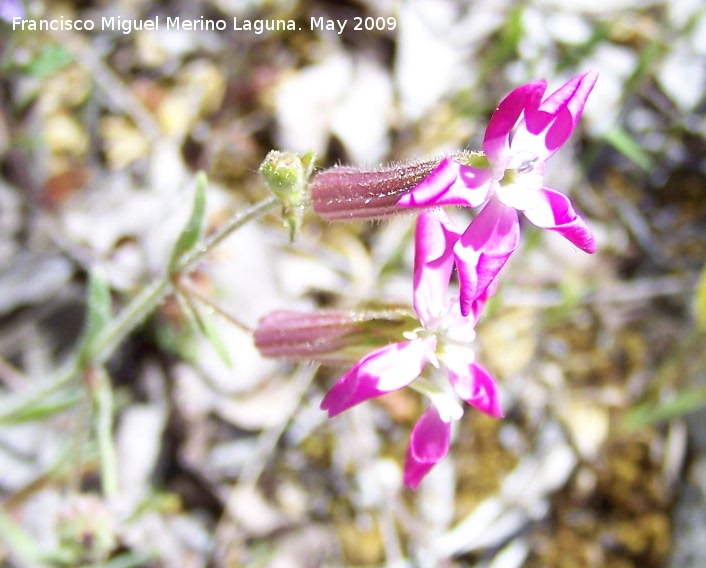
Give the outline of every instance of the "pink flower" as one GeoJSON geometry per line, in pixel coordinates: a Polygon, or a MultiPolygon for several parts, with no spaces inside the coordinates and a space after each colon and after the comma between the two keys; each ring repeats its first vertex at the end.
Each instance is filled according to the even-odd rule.
{"type": "Polygon", "coordinates": [[[527,219],[538,227],[557,232],[585,252],[594,253],[596,248],[594,237],[583,219],[575,212],[569,199],[559,192],[543,185],[545,163],[567,140],[575,128],[590,93],[597,79],[597,71],[591,71],[573,78],[546,99],[541,100],[547,85],[543,79],[519,86],[503,99],[491,117],[483,142],[484,155],[472,155],[463,163],[447,157],[423,182],[397,200],[399,206],[411,208],[456,205],[472,207],[485,206],[452,247],[461,285],[461,313],[470,314],[473,303],[493,280],[519,243],[519,222],[517,211],[522,211],[527,219]]]}
{"type": "Polygon", "coordinates": [[[320,406],[332,417],[363,401],[409,386],[429,397],[433,405],[422,417],[413,430],[411,444],[405,468],[405,483],[415,488],[429,469],[445,455],[448,448],[449,422],[462,416],[463,411],[454,398],[433,381],[420,376],[428,363],[435,367],[444,366],[452,389],[458,397],[491,416],[500,417],[502,413],[493,377],[475,362],[475,356],[470,344],[475,337],[475,326],[482,307],[492,287],[473,304],[468,316],[461,316],[458,300],[449,301],[446,296],[454,261],[453,246],[460,235],[442,210],[422,211],[417,222],[414,280],[414,306],[420,321],[420,327],[404,334],[408,341],[387,345],[366,355],[329,390],[320,406]]]}

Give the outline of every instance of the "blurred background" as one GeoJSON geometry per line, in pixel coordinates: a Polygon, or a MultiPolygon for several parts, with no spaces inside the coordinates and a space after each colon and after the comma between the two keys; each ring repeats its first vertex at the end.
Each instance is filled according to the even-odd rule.
{"type": "Polygon", "coordinates": [[[94,30],[22,31],[0,20],[0,564],[10,566],[200,567],[205,566],[308,566],[655,567],[706,566],[706,410],[706,279],[702,275],[706,253],[706,7],[698,0],[541,1],[367,0],[336,2],[297,0],[104,1],[26,1],[27,19],[96,21],[94,30]],[[478,326],[477,359],[498,378],[506,418],[495,421],[469,408],[455,430],[450,454],[413,493],[401,486],[401,468],[411,427],[424,408],[417,394],[406,390],[366,403],[330,421],[318,407],[323,394],[347,369],[264,360],[254,348],[249,330],[272,309],[316,310],[411,304],[413,216],[377,223],[326,223],[309,213],[294,244],[276,214],[245,226],[199,264],[189,280],[196,308],[209,323],[204,335],[172,296],[119,346],[107,366],[117,493],[101,493],[106,454],[98,442],[106,427],[95,407],[95,386],[87,375],[37,398],[78,345],[85,315],[88,273],[99,267],[107,277],[115,312],[164,271],[174,242],[190,213],[196,171],[208,172],[208,231],[267,195],[256,169],[271,148],[318,153],[318,168],[344,164],[368,167],[480,146],[489,115],[503,96],[520,83],[546,77],[550,91],[590,67],[601,73],[576,133],[548,164],[546,184],[568,194],[597,236],[599,252],[586,256],[559,237],[523,225],[523,244],[501,276],[500,291],[478,326]],[[226,31],[166,30],[166,17],[227,23],[226,31]],[[232,29],[236,22],[293,20],[298,30],[258,32],[232,29]],[[160,30],[101,29],[102,17],[138,22],[160,18],[160,30]],[[342,32],[311,27],[318,19],[348,22],[342,32]],[[200,297],[211,298],[236,324],[200,297]]]}

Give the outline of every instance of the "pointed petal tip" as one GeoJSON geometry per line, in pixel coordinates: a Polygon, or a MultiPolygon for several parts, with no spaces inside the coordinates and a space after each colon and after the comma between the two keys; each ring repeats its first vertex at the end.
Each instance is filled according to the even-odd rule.
{"type": "Polygon", "coordinates": [[[582,77],[594,83],[595,83],[598,78],[600,72],[596,69],[590,69],[585,73],[584,73],[582,77]]]}
{"type": "Polygon", "coordinates": [[[557,91],[561,91],[562,88],[569,86],[574,86],[578,87],[577,93],[585,93],[586,98],[598,79],[599,73],[597,69],[590,69],[584,73],[580,73],[574,76],[570,79],[561,87],[557,91]]]}
{"type": "Polygon", "coordinates": [[[583,251],[589,254],[593,254],[597,252],[597,243],[594,235],[586,222],[581,218],[585,227],[585,232],[583,246],[580,247],[583,251]]]}
{"type": "Polygon", "coordinates": [[[332,396],[331,394],[334,389],[332,388],[324,397],[321,402],[319,407],[322,411],[326,412],[329,419],[334,417],[343,412],[345,409],[344,407],[339,405],[339,408],[334,408],[336,400],[335,394],[332,396]]]}
{"type": "Polygon", "coordinates": [[[588,243],[582,247],[581,247],[583,251],[589,254],[594,254],[597,250],[597,245],[595,239],[592,238],[588,243]]]}
{"type": "Polygon", "coordinates": [[[502,419],[504,415],[495,379],[479,366],[476,366],[476,370],[475,374],[482,386],[481,395],[474,401],[467,401],[478,410],[491,417],[498,419],[502,419]]]}
{"type": "Polygon", "coordinates": [[[504,415],[497,386],[494,377],[478,363],[472,363],[465,368],[463,364],[455,365],[455,369],[449,368],[449,378],[456,394],[467,403],[483,413],[495,418],[502,418],[504,415]]]}
{"type": "Polygon", "coordinates": [[[594,254],[597,250],[597,244],[594,236],[589,227],[581,217],[577,216],[576,220],[564,227],[559,227],[551,229],[559,233],[582,251],[588,254],[594,254]]]}
{"type": "Polygon", "coordinates": [[[424,476],[412,475],[405,472],[403,480],[405,486],[414,491],[417,490],[424,476]]]}
{"type": "Polygon", "coordinates": [[[583,96],[583,104],[585,104],[587,98],[593,89],[598,79],[599,75],[599,71],[595,69],[591,69],[578,77],[578,83],[581,85],[580,90],[583,91],[582,98],[583,96]]]}
{"type": "Polygon", "coordinates": [[[536,193],[532,206],[524,210],[525,217],[533,224],[538,227],[556,232],[565,238],[575,246],[589,254],[595,253],[597,249],[596,240],[590,228],[583,218],[576,213],[570,200],[567,196],[551,188],[545,187],[536,193]]]}
{"type": "Polygon", "coordinates": [[[471,313],[474,300],[474,298],[461,294],[459,299],[461,315],[466,318],[471,313]]]}
{"type": "Polygon", "coordinates": [[[487,409],[486,414],[494,418],[500,419],[504,418],[504,412],[499,402],[497,404],[487,409]]]}
{"type": "Polygon", "coordinates": [[[423,479],[435,465],[445,458],[449,449],[451,428],[449,423],[443,421],[435,407],[431,405],[419,419],[412,430],[405,460],[403,482],[409,489],[416,490],[423,479]]]}

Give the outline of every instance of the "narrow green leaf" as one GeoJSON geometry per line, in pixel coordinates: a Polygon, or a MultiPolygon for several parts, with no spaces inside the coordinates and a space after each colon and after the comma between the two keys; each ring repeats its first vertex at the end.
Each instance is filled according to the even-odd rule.
{"type": "Polygon", "coordinates": [[[628,133],[617,125],[604,135],[605,140],[613,146],[617,150],[644,170],[649,173],[655,168],[651,158],[628,133]]]}
{"type": "Polygon", "coordinates": [[[75,406],[82,398],[81,394],[77,392],[63,392],[56,395],[37,401],[30,405],[23,405],[0,414],[0,424],[16,424],[33,421],[43,420],[66,411],[75,406]]]}
{"type": "Polygon", "coordinates": [[[93,382],[91,387],[96,415],[96,433],[101,465],[101,478],[104,496],[109,499],[117,494],[118,489],[117,460],[115,448],[113,442],[113,417],[114,411],[112,386],[107,372],[102,368],[97,368],[91,371],[93,382]]]}
{"type": "Polygon", "coordinates": [[[174,273],[179,267],[179,263],[185,253],[189,252],[198,242],[202,234],[206,209],[206,189],[208,182],[207,175],[203,172],[198,172],[196,179],[196,185],[192,210],[190,217],[175,244],[172,253],[169,265],[169,269],[170,273],[174,273]]]}
{"type": "Polygon", "coordinates": [[[112,309],[110,291],[107,281],[102,271],[98,269],[93,269],[89,276],[87,296],[87,308],[86,317],[81,345],[79,349],[80,357],[86,360],[91,358],[93,354],[93,346],[97,338],[109,324],[112,318],[112,309]]]}
{"type": "Polygon", "coordinates": [[[690,413],[706,406],[706,388],[702,387],[690,388],[681,391],[672,399],[660,404],[644,404],[636,407],[627,414],[626,421],[626,426],[633,428],[638,428],[661,422],[663,422],[682,417],[690,413]]]}
{"type": "Polygon", "coordinates": [[[232,367],[232,361],[226,347],[217,330],[212,313],[199,310],[188,298],[178,294],[177,297],[184,312],[189,318],[191,322],[211,344],[225,364],[230,368],[232,367]]]}
{"type": "Polygon", "coordinates": [[[204,336],[214,348],[224,363],[230,368],[232,368],[232,362],[228,350],[225,345],[217,330],[212,313],[204,311],[195,310],[194,312],[200,329],[204,336]]]}

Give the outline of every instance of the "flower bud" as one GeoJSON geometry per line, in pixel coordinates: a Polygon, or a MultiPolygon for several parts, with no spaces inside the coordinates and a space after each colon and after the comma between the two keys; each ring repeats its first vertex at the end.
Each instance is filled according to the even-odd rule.
{"type": "MultiPolygon", "coordinates": [[[[313,178],[310,185],[312,206],[316,213],[327,220],[363,220],[380,219],[406,212],[396,204],[400,196],[414,188],[430,174],[442,161],[443,157],[438,157],[433,159],[408,163],[394,164],[373,170],[365,170],[353,167],[339,166],[322,171],[313,178]]],[[[467,152],[460,152],[450,156],[458,161],[471,154],[467,152]]]]}
{"type": "Polygon", "coordinates": [[[267,155],[259,168],[259,172],[270,190],[279,200],[282,206],[282,217],[289,230],[291,240],[293,240],[301,225],[304,209],[308,201],[307,181],[313,169],[315,158],[315,152],[310,152],[302,156],[292,152],[272,150],[267,155]]]}
{"type": "Polygon", "coordinates": [[[418,327],[419,323],[410,313],[396,310],[359,313],[351,312],[323,311],[311,313],[304,313],[291,311],[275,311],[263,317],[254,333],[254,342],[263,357],[313,361],[329,363],[348,363],[379,347],[401,339],[403,333],[418,327]]]}

